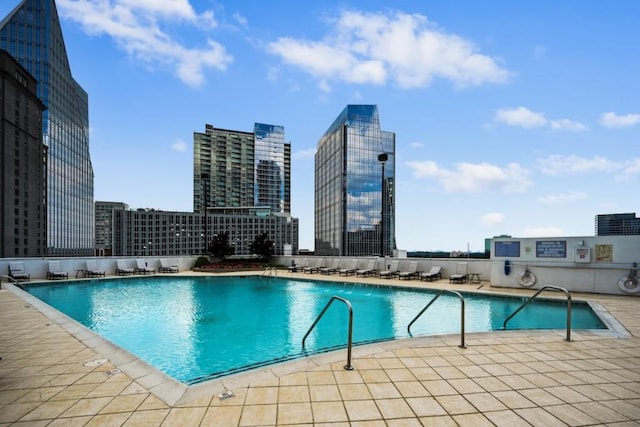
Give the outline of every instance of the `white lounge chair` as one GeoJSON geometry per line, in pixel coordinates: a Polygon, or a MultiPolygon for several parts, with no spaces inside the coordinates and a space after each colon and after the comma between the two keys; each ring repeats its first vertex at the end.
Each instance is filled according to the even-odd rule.
{"type": "Polygon", "coordinates": [[[450,283],[467,283],[469,275],[468,274],[468,263],[464,262],[465,263],[458,263],[456,267],[456,272],[450,275],[450,283]]]}
{"type": "Polygon", "coordinates": [[[324,266],[324,258],[314,258],[309,261],[308,265],[304,267],[302,271],[305,273],[309,273],[312,274],[318,271],[319,269],[320,268],[324,266]]]}
{"type": "Polygon", "coordinates": [[[349,259],[347,260],[341,261],[341,266],[342,267],[337,270],[339,275],[343,275],[348,276],[356,273],[357,269],[357,260],[355,259],[349,259]]]}
{"type": "Polygon", "coordinates": [[[321,267],[318,271],[322,274],[333,274],[337,272],[339,267],[340,261],[337,257],[333,259],[329,260],[328,265],[325,267],[321,267]]]}
{"type": "Polygon", "coordinates": [[[116,274],[119,275],[127,275],[134,274],[134,269],[128,267],[126,261],[124,260],[117,260],[116,274]]]}
{"type": "Polygon", "coordinates": [[[9,273],[9,277],[17,281],[30,281],[30,274],[25,271],[23,262],[10,262],[8,267],[9,273]]]}
{"type": "Polygon", "coordinates": [[[150,267],[147,267],[147,263],[141,259],[136,259],[136,264],[135,273],[146,274],[154,273],[155,275],[155,269],[150,267]]]}
{"type": "Polygon", "coordinates": [[[53,279],[51,280],[60,279],[68,279],[68,273],[62,270],[60,261],[48,261],[48,266],[47,279],[53,279]]]}
{"type": "Polygon", "coordinates": [[[390,266],[388,270],[381,270],[379,273],[379,277],[382,278],[389,278],[397,276],[399,272],[398,270],[399,262],[398,260],[393,260],[390,262],[390,266]]]}
{"type": "Polygon", "coordinates": [[[160,266],[159,271],[165,273],[175,273],[179,272],[179,267],[176,265],[170,265],[168,260],[166,259],[160,259],[160,266]]]}
{"type": "Polygon", "coordinates": [[[418,275],[417,267],[418,265],[418,261],[410,261],[409,264],[408,270],[404,271],[400,271],[398,274],[398,278],[401,279],[405,279],[409,280],[418,275]]]}
{"type": "Polygon", "coordinates": [[[421,273],[419,277],[420,277],[420,280],[432,281],[441,279],[441,271],[442,267],[440,266],[432,266],[430,270],[426,272],[421,273]]]}
{"type": "Polygon", "coordinates": [[[87,260],[86,263],[85,276],[88,277],[96,277],[105,276],[105,271],[103,270],[99,270],[98,268],[97,261],[95,260],[87,260]]]}
{"type": "Polygon", "coordinates": [[[292,261],[292,265],[288,267],[288,271],[291,272],[295,272],[302,271],[308,264],[308,260],[307,258],[303,258],[300,264],[296,264],[295,260],[292,261]]]}
{"type": "Polygon", "coordinates": [[[375,266],[376,260],[372,259],[368,260],[362,260],[367,262],[366,263],[365,265],[364,265],[355,272],[357,277],[360,276],[366,277],[375,273],[375,266]]]}

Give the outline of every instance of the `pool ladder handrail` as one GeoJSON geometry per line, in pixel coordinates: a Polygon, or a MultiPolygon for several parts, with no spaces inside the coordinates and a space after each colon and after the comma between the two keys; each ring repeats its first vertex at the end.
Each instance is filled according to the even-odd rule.
{"type": "Polygon", "coordinates": [[[431,300],[414,318],[407,327],[407,330],[410,336],[412,336],[410,329],[411,327],[424,312],[444,293],[446,292],[454,294],[460,299],[461,305],[461,344],[458,346],[461,348],[466,348],[465,343],[465,301],[463,296],[459,292],[445,289],[440,289],[437,293],[431,300]]]}
{"type": "Polygon", "coordinates": [[[271,266],[270,267],[266,267],[262,274],[264,276],[268,275],[269,276],[277,276],[277,267],[271,266]]]}
{"type": "Polygon", "coordinates": [[[344,367],[345,370],[352,370],[354,369],[351,363],[352,355],[352,335],[353,315],[353,311],[351,303],[347,300],[341,297],[337,296],[333,296],[325,306],[323,309],[302,339],[302,346],[304,350],[306,339],[316,325],[334,301],[338,300],[342,302],[347,306],[349,313],[348,333],[347,354],[347,363],[344,367]]]}
{"type": "MultiPolygon", "coordinates": [[[[2,278],[6,278],[8,283],[11,283],[16,286],[23,290],[25,289],[24,286],[19,281],[12,277],[7,275],[0,275],[0,285],[2,281],[2,278]]],[[[1,285],[0,287],[1,289],[1,285]]]]}
{"type": "Polygon", "coordinates": [[[503,330],[506,329],[507,322],[512,318],[519,312],[527,305],[531,302],[541,293],[546,290],[552,290],[564,292],[567,297],[567,318],[566,337],[564,341],[571,342],[571,319],[572,301],[570,292],[566,289],[561,287],[546,285],[540,289],[530,297],[517,309],[513,313],[507,317],[503,323],[503,330]]]}

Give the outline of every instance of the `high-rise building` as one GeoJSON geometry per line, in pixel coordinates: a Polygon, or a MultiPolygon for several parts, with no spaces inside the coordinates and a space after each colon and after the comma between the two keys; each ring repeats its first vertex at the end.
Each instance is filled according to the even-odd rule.
{"type": "Polygon", "coordinates": [[[45,255],[54,256],[92,255],[94,244],[93,170],[90,158],[89,143],[88,95],[72,76],[56,7],[54,0],[22,0],[10,14],[0,22],[0,48],[6,49],[37,81],[37,95],[47,108],[43,114],[42,125],[43,139],[47,149],[47,250],[45,255]]]}
{"type": "Polygon", "coordinates": [[[636,217],[635,213],[620,213],[616,214],[605,214],[597,215],[595,221],[596,222],[595,229],[597,236],[628,235],[640,235],[640,218],[636,217]]]}
{"type": "Polygon", "coordinates": [[[194,212],[202,212],[205,200],[208,208],[233,207],[269,207],[272,213],[290,214],[291,144],[284,140],[284,127],[259,123],[255,123],[254,133],[215,128],[207,123],[204,133],[194,132],[194,212]]]}
{"type": "Polygon", "coordinates": [[[0,257],[40,257],[46,252],[46,148],[42,139],[42,114],[45,107],[36,95],[36,80],[10,55],[4,50],[0,50],[0,224],[0,257]]]}
{"type": "Polygon", "coordinates": [[[396,247],[395,242],[395,133],[380,130],[378,110],[376,105],[347,105],[319,141],[315,157],[315,253],[319,255],[352,256],[381,255],[391,255],[396,247]]]}
{"type": "Polygon", "coordinates": [[[275,254],[295,254],[298,246],[298,220],[291,217],[291,143],[285,141],[283,126],[255,123],[253,132],[247,132],[216,128],[207,123],[204,133],[194,132],[194,185],[193,194],[194,212],[206,218],[203,233],[209,243],[214,233],[227,232],[239,255],[250,253],[248,247],[258,234],[266,232],[275,243],[275,254]]]}

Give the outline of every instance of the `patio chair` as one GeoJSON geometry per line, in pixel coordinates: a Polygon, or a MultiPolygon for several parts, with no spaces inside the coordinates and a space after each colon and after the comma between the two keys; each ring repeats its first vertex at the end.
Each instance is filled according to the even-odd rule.
{"type": "Polygon", "coordinates": [[[357,260],[355,259],[349,259],[341,261],[341,268],[338,269],[338,274],[348,276],[356,273],[357,269],[357,260]]]}
{"type": "Polygon", "coordinates": [[[68,273],[62,270],[61,263],[57,261],[48,261],[48,266],[47,279],[55,280],[56,279],[68,279],[68,273]]]}
{"type": "Polygon", "coordinates": [[[17,281],[30,281],[30,274],[25,271],[23,262],[10,262],[8,268],[9,272],[9,277],[17,281]]]}
{"type": "Polygon", "coordinates": [[[399,261],[397,260],[392,260],[390,263],[389,269],[387,270],[383,270],[379,272],[379,277],[382,278],[389,278],[396,277],[399,273],[398,269],[399,265],[399,261]]]}
{"type": "Polygon", "coordinates": [[[308,260],[307,258],[303,258],[300,264],[296,264],[296,260],[292,260],[292,265],[288,267],[288,271],[291,272],[295,272],[293,273],[300,271],[305,267],[308,265],[308,260]]]}
{"type": "Polygon", "coordinates": [[[129,275],[134,274],[134,269],[128,267],[126,261],[124,260],[117,260],[116,274],[119,275],[129,275]]]}
{"type": "Polygon", "coordinates": [[[426,281],[432,281],[441,279],[441,271],[442,267],[440,266],[432,266],[430,270],[426,272],[421,273],[419,276],[421,281],[425,280],[426,281]]]}
{"type": "Polygon", "coordinates": [[[400,271],[398,274],[398,278],[401,279],[406,279],[408,280],[417,277],[418,273],[417,269],[418,263],[418,261],[410,261],[409,264],[408,270],[404,271],[400,271]]]}
{"type": "Polygon", "coordinates": [[[99,270],[98,268],[97,261],[95,260],[87,260],[86,263],[85,276],[88,277],[100,277],[100,276],[104,277],[105,275],[105,271],[103,270],[99,270]]]}
{"type": "Polygon", "coordinates": [[[456,272],[450,275],[450,283],[467,283],[469,275],[468,274],[468,263],[464,262],[465,263],[458,263],[456,267],[456,272]]]}
{"type": "Polygon", "coordinates": [[[307,266],[303,267],[302,271],[305,273],[309,273],[312,274],[318,271],[318,269],[324,266],[324,258],[313,258],[308,262],[307,266]]]}
{"type": "Polygon", "coordinates": [[[165,273],[175,273],[179,272],[179,267],[176,265],[170,265],[168,260],[166,259],[160,259],[160,264],[159,271],[165,273]]]}
{"type": "Polygon", "coordinates": [[[329,266],[319,268],[319,272],[321,274],[327,274],[327,275],[336,273],[338,271],[340,260],[337,258],[335,258],[328,261],[329,266]]]}
{"type": "Polygon", "coordinates": [[[155,269],[150,267],[147,267],[147,263],[141,259],[136,259],[136,267],[134,271],[137,274],[147,274],[154,273],[155,275],[155,269]]]}
{"type": "Polygon", "coordinates": [[[370,260],[361,260],[366,262],[366,264],[360,268],[356,270],[355,274],[356,274],[357,277],[361,276],[365,277],[371,275],[375,273],[375,266],[376,260],[372,259],[368,259],[370,260]]]}

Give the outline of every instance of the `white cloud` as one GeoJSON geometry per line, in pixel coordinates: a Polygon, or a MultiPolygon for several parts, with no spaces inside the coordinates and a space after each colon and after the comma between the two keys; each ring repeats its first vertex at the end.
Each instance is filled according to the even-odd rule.
{"type": "Polygon", "coordinates": [[[588,127],[581,123],[567,119],[562,119],[558,120],[551,120],[551,128],[554,130],[564,130],[577,132],[584,131],[588,130],[588,127]]]}
{"type": "Polygon", "coordinates": [[[600,122],[601,125],[608,128],[616,128],[631,127],[636,125],[640,123],[640,114],[636,114],[618,115],[613,112],[606,112],[601,115],[600,122]]]}
{"type": "Polygon", "coordinates": [[[425,145],[423,143],[419,142],[413,142],[409,145],[413,148],[424,148],[425,145]]]}
{"type": "Polygon", "coordinates": [[[538,226],[524,229],[520,236],[521,237],[548,237],[552,236],[557,237],[566,235],[566,232],[561,228],[553,226],[538,226]]]}
{"type": "Polygon", "coordinates": [[[502,224],[506,221],[506,217],[505,215],[501,213],[494,212],[492,213],[488,213],[484,215],[480,218],[480,221],[484,224],[489,226],[493,226],[502,224]]]}
{"type": "Polygon", "coordinates": [[[546,125],[547,121],[542,113],[534,112],[525,107],[518,107],[516,108],[508,108],[497,110],[494,119],[496,121],[504,123],[510,126],[519,126],[525,128],[541,127],[546,125]]]}
{"type": "Polygon", "coordinates": [[[179,140],[172,144],[171,148],[176,151],[181,152],[182,152],[186,151],[187,147],[187,145],[184,141],[180,140],[179,140]]]}
{"type": "Polygon", "coordinates": [[[564,193],[556,194],[552,194],[548,195],[538,198],[538,201],[544,204],[553,205],[582,200],[586,199],[589,196],[583,192],[575,191],[573,192],[564,193]]]}
{"type": "Polygon", "coordinates": [[[307,158],[314,158],[316,150],[315,148],[309,148],[311,149],[301,150],[293,153],[293,157],[298,159],[307,158]]]}
{"type": "Polygon", "coordinates": [[[403,88],[427,87],[434,78],[443,78],[451,81],[458,87],[472,86],[487,83],[502,83],[508,80],[510,73],[499,65],[497,60],[480,53],[473,43],[454,34],[448,34],[431,23],[422,15],[397,12],[393,14],[369,13],[354,11],[344,11],[330,23],[332,27],[325,38],[319,41],[282,37],[266,46],[269,52],[280,57],[284,62],[300,68],[323,82],[323,88],[331,81],[341,81],[351,83],[382,85],[391,80],[403,88]]]}
{"type": "Polygon", "coordinates": [[[503,168],[485,163],[476,164],[466,163],[459,163],[454,170],[442,168],[432,161],[410,161],[405,164],[412,169],[416,178],[432,178],[437,180],[442,186],[446,192],[453,193],[463,192],[468,193],[477,193],[489,191],[496,191],[506,193],[512,193],[523,192],[532,185],[529,175],[529,171],[516,163],[512,163],[503,168]]]}
{"type": "Polygon", "coordinates": [[[565,156],[559,155],[552,155],[545,158],[537,159],[538,166],[543,173],[550,175],[557,175],[571,173],[610,172],[615,172],[620,170],[620,164],[599,156],[595,156],[592,158],[586,158],[574,155],[565,156]]]}
{"type": "Polygon", "coordinates": [[[198,28],[213,29],[217,24],[211,11],[206,11],[198,16],[187,0],[57,0],[59,14],[65,18],[78,23],[88,35],[106,35],[112,38],[119,47],[137,59],[149,64],[161,64],[173,67],[177,76],[188,85],[198,86],[204,83],[204,69],[209,68],[224,70],[233,59],[221,44],[208,38],[204,47],[196,48],[183,45],[162,28],[162,23],[176,21],[187,22],[198,28]]]}

